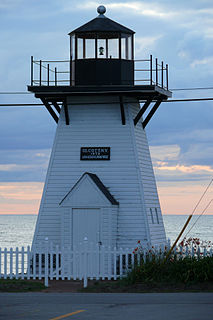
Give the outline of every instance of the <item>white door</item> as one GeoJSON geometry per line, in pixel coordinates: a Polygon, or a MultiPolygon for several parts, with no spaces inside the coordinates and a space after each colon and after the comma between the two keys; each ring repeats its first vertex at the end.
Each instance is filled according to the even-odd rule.
{"type": "Polygon", "coordinates": [[[79,244],[84,242],[85,236],[87,239],[88,243],[99,244],[100,244],[101,239],[100,238],[100,209],[94,208],[85,208],[79,209],[75,208],[77,209],[72,209],[73,217],[73,245],[74,245],[78,246],[79,244]]]}

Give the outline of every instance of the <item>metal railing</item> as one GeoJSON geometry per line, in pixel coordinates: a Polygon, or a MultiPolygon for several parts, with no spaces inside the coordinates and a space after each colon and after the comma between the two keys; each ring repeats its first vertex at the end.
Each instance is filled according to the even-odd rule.
{"type": "Polygon", "coordinates": [[[169,87],[168,78],[169,69],[168,71],[168,64],[164,64],[162,60],[159,64],[158,58],[153,59],[153,57],[151,54],[149,59],[147,59],[135,60],[135,78],[135,82],[145,82],[146,84],[159,86],[167,90],[168,90],[169,87]],[[146,75],[146,77],[142,79],[137,79],[137,72],[143,72],[143,75],[146,75]],[[136,66],[139,62],[141,66],[141,67],[136,66]],[[146,64],[145,66],[144,68],[144,64],[146,64]],[[148,69],[147,67],[148,64],[148,69]]]}
{"type": "Polygon", "coordinates": [[[34,60],[32,55],[31,60],[31,86],[35,85],[36,86],[51,86],[66,85],[70,85],[70,60],[34,60]],[[67,77],[65,78],[61,78],[61,75],[65,75],[66,73],[67,77]],[[63,68],[63,70],[59,69],[62,64],[63,68]]]}
{"type": "MultiPolygon", "coordinates": [[[[72,70],[72,61],[68,60],[34,60],[32,55],[31,60],[31,86],[73,86],[72,76],[71,78],[72,70]]],[[[167,90],[169,86],[168,79],[168,64],[164,64],[163,60],[160,63],[156,57],[154,60],[152,55],[150,55],[149,59],[134,60],[135,64],[134,76],[135,80],[135,85],[139,84],[148,85],[155,85],[167,90]]]]}

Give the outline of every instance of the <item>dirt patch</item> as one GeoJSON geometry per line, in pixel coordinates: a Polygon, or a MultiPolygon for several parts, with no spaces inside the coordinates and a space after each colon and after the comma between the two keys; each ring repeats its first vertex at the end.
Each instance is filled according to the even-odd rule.
{"type": "Polygon", "coordinates": [[[49,284],[48,288],[47,288],[42,292],[80,292],[83,287],[83,281],[75,280],[49,280],[49,284]]]}
{"type": "Polygon", "coordinates": [[[40,291],[48,293],[53,292],[70,292],[77,293],[75,292],[108,293],[149,293],[190,292],[213,292],[213,282],[206,282],[195,284],[186,284],[188,285],[182,283],[178,284],[158,283],[155,284],[151,283],[147,284],[141,283],[137,283],[133,285],[125,285],[119,281],[100,280],[102,281],[92,280],[88,280],[88,287],[83,289],[83,281],[75,280],[49,280],[49,284],[48,289],[44,287],[44,280],[3,280],[3,278],[0,282],[0,292],[19,292],[40,291]]]}
{"type": "Polygon", "coordinates": [[[163,283],[157,284],[145,284],[139,283],[132,285],[126,286],[122,285],[119,281],[115,281],[103,280],[105,281],[89,280],[88,283],[88,287],[83,289],[83,281],[63,280],[49,280],[49,287],[42,292],[78,292],[109,293],[145,293],[145,292],[149,293],[176,292],[213,292],[213,282],[194,284],[167,284],[163,283]]]}

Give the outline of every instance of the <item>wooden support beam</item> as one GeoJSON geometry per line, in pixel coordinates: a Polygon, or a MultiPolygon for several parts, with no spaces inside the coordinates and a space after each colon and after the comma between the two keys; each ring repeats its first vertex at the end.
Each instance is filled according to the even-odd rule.
{"type": "Polygon", "coordinates": [[[44,98],[40,98],[42,102],[49,112],[53,118],[56,122],[57,124],[59,119],[58,117],[48,102],[48,100],[47,102],[44,98]]]}
{"type": "Polygon", "coordinates": [[[121,115],[122,125],[125,125],[126,124],[125,113],[123,101],[123,97],[121,96],[119,96],[120,104],[120,109],[121,115]]]}
{"type": "Polygon", "coordinates": [[[145,112],[149,106],[152,101],[154,97],[153,96],[151,97],[145,102],[143,106],[138,113],[134,119],[134,125],[137,125],[138,122],[145,112]]]}
{"type": "Polygon", "coordinates": [[[69,125],[70,123],[69,115],[67,103],[65,101],[64,103],[64,107],[65,117],[66,125],[69,125]]]}
{"type": "Polygon", "coordinates": [[[52,101],[52,103],[58,113],[60,114],[61,109],[56,101],[52,101]]]}
{"type": "Polygon", "coordinates": [[[142,124],[143,128],[145,128],[148,123],[156,111],[160,105],[162,101],[160,98],[159,101],[158,99],[154,105],[145,119],[142,124]]]}

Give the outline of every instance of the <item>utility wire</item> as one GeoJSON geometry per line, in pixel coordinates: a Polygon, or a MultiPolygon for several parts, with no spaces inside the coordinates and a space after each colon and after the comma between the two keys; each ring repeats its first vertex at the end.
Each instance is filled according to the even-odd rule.
{"type": "MultiPolygon", "coordinates": [[[[213,101],[213,97],[211,98],[199,98],[183,99],[179,99],[163,100],[162,103],[179,102],[189,102],[206,101],[213,101]]],[[[22,103],[24,104],[18,103],[20,104],[0,104],[0,107],[17,107],[34,106],[43,106],[43,104],[33,103],[22,103]]],[[[85,101],[81,103],[72,103],[76,105],[85,104],[89,105],[92,104],[105,104],[118,103],[118,101],[106,102],[93,102],[95,103],[85,102],[85,101]]],[[[125,101],[125,103],[133,103],[133,101],[125,101]]],[[[142,103],[144,102],[146,102],[142,100],[138,102],[142,103]]],[[[155,102],[154,100],[153,102],[155,102]]]]}
{"type": "MultiPolygon", "coordinates": [[[[182,230],[180,234],[175,242],[175,246],[176,244],[180,238],[188,224],[197,208],[201,202],[207,192],[211,185],[213,181],[213,180],[212,178],[210,182],[203,193],[201,197],[194,208],[192,212],[189,216],[187,221],[182,230]]],[[[205,211],[208,206],[207,206],[204,211],[205,213],[205,211]]],[[[209,204],[210,206],[210,203],[209,204]]]]}
{"type": "Polygon", "coordinates": [[[212,178],[209,184],[204,192],[201,197],[194,209],[191,214],[192,215],[193,215],[200,203],[207,192],[213,181],[213,180],[212,178]]]}
{"type": "Polygon", "coordinates": [[[30,92],[0,92],[0,94],[5,95],[18,95],[21,94],[19,95],[29,94],[33,94],[30,92]]]}
{"type": "MultiPolygon", "coordinates": [[[[213,90],[213,87],[193,87],[195,88],[191,87],[193,88],[172,88],[169,90],[174,91],[193,91],[208,90],[213,90]]],[[[10,95],[11,94],[32,94],[31,92],[27,92],[23,91],[25,92],[0,92],[0,94],[10,95]]]]}
{"type": "Polygon", "coordinates": [[[200,215],[198,217],[192,226],[188,231],[185,236],[186,237],[188,235],[195,225],[200,218],[205,212],[213,201],[213,199],[211,199],[200,215]]]}
{"type": "Polygon", "coordinates": [[[204,90],[212,90],[213,88],[213,87],[196,87],[198,88],[194,87],[196,88],[173,88],[169,90],[174,91],[188,91],[199,90],[197,91],[204,90]]]}
{"type": "Polygon", "coordinates": [[[213,181],[213,180],[212,178],[209,184],[203,193],[201,197],[197,203],[191,214],[189,216],[187,220],[182,229],[177,238],[171,247],[166,256],[163,262],[164,263],[165,263],[173,250],[177,244],[181,237],[188,225],[195,211],[199,205],[209,188],[213,181]]]}
{"type": "Polygon", "coordinates": [[[211,98],[197,98],[181,99],[174,99],[161,101],[164,102],[185,102],[189,101],[187,102],[203,101],[212,101],[213,99],[213,98],[209,97],[211,98]]]}

